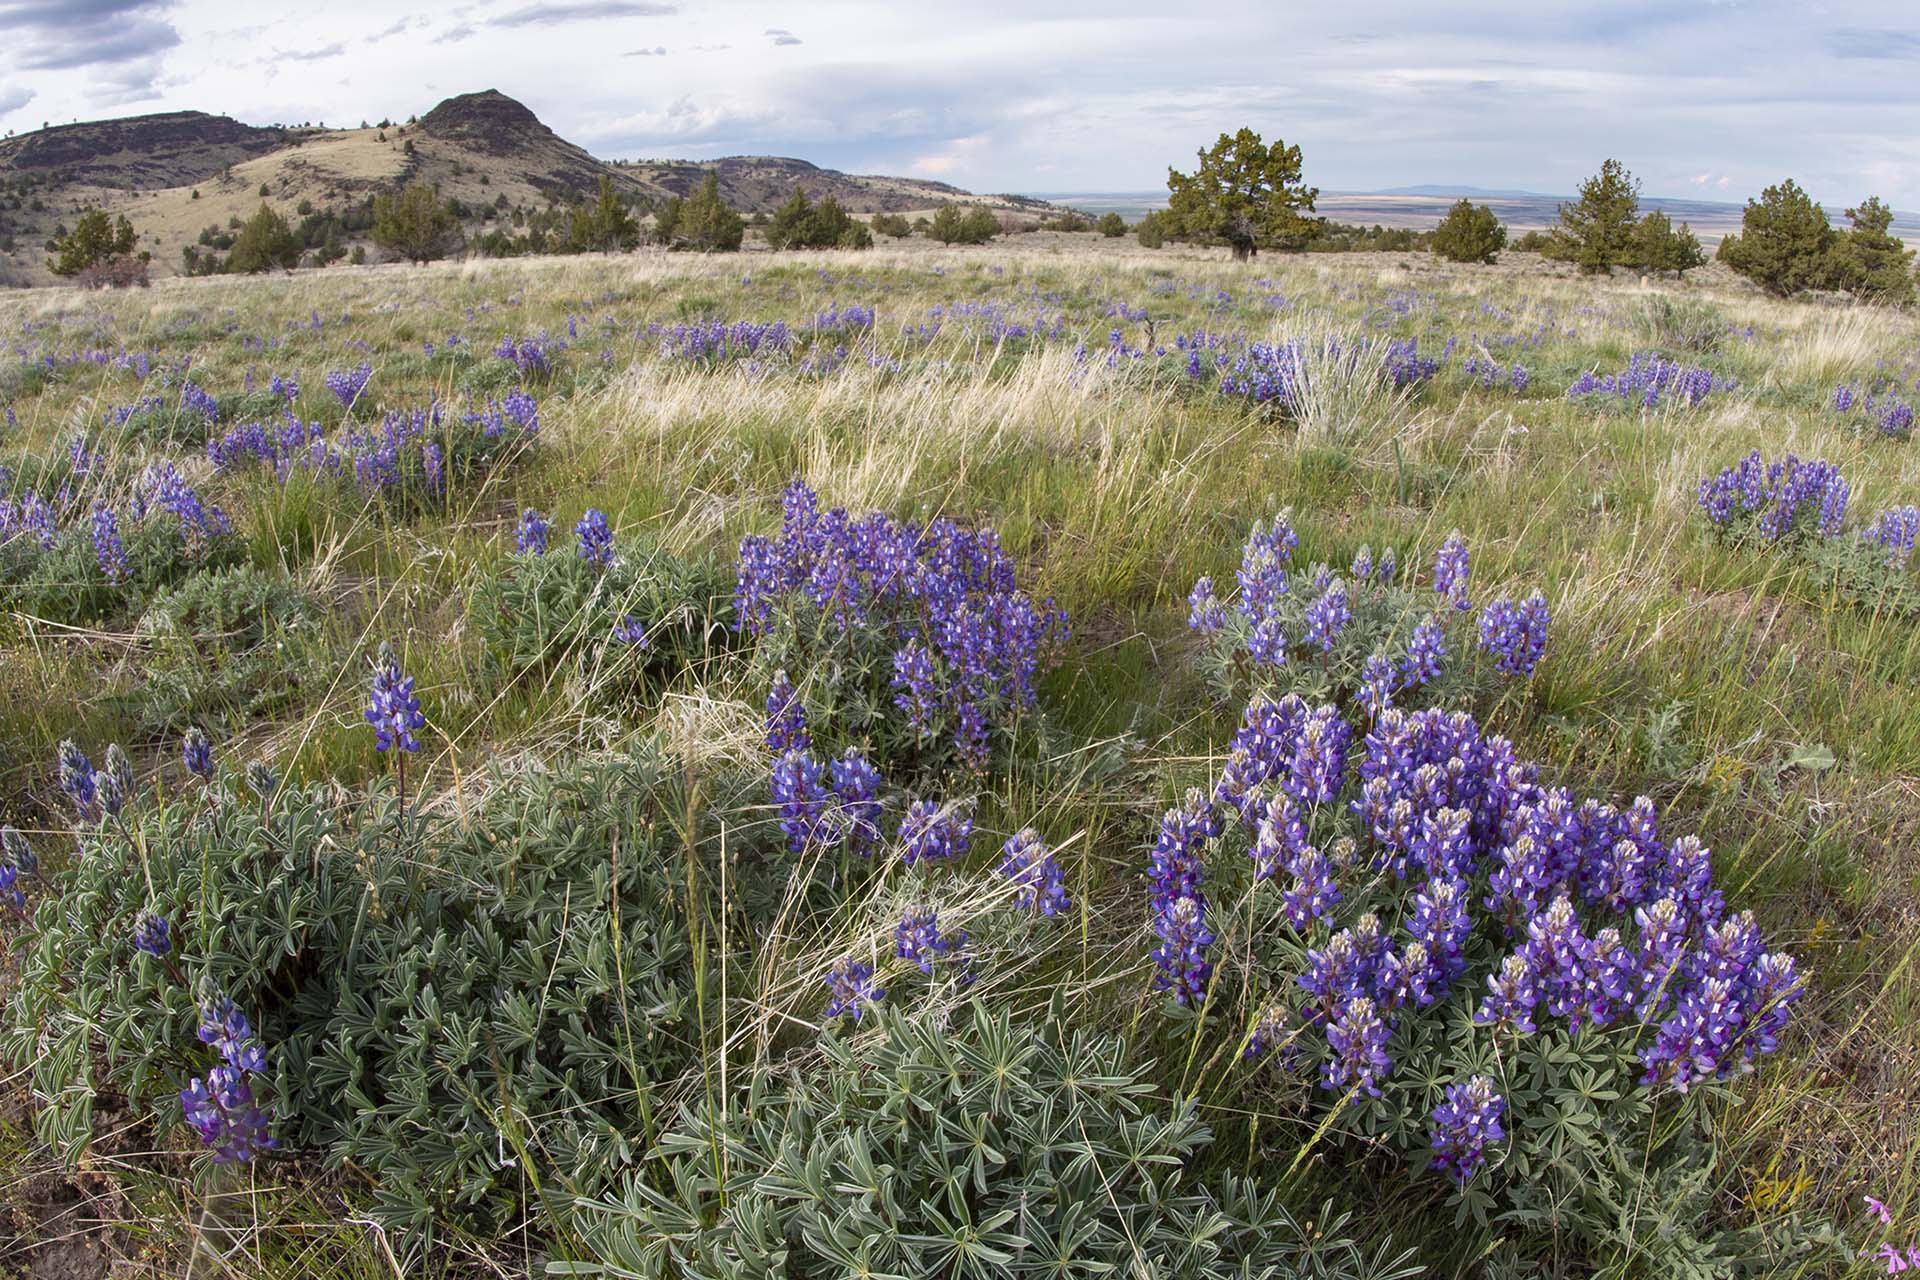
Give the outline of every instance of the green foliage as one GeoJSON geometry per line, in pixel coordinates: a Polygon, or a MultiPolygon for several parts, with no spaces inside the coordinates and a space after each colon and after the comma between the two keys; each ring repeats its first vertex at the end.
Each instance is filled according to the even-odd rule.
{"type": "Polygon", "coordinates": [[[248,722],[298,705],[331,678],[332,666],[322,663],[317,641],[322,607],[284,574],[243,564],[194,574],[176,586],[159,591],[146,608],[136,631],[143,648],[142,681],[137,693],[138,721],[144,732],[173,736],[192,724],[238,728],[248,722]]]}
{"type": "Polygon", "coordinates": [[[999,233],[999,223],[990,210],[982,206],[974,206],[963,211],[957,206],[949,204],[940,207],[927,231],[928,236],[945,244],[957,244],[973,245],[987,243],[999,233]]]}
{"type": "Polygon", "coordinates": [[[1214,147],[1198,152],[1199,165],[1191,175],[1169,168],[1168,230],[1181,238],[1229,245],[1236,260],[1251,258],[1261,247],[1286,251],[1304,249],[1315,233],[1316,223],[1301,212],[1312,212],[1318,191],[1303,184],[1301,150],[1277,140],[1269,147],[1256,132],[1244,127],[1236,135],[1221,134],[1214,147]]]}
{"type": "Polygon", "coordinates": [[[1095,224],[1096,228],[1103,237],[1110,238],[1120,238],[1126,234],[1127,228],[1124,218],[1118,212],[1109,212],[1101,217],[1095,224]]]}
{"type": "Polygon", "coordinates": [[[673,248],[709,252],[738,251],[744,236],[745,223],[720,197],[716,175],[709,172],[693,194],[683,200],[677,196],[669,199],[656,217],[655,239],[673,248]]]}
{"type": "Polygon", "coordinates": [[[303,248],[283,216],[263,202],[256,213],[240,228],[227,259],[228,269],[249,274],[264,272],[275,268],[290,269],[298,263],[303,248]]]}
{"type": "Polygon", "coordinates": [[[1633,232],[1639,204],[1639,183],[1619,161],[1608,158],[1598,173],[1581,184],[1578,201],[1559,206],[1559,228],[1553,233],[1551,256],[1575,263],[1583,273],[1600,274],[1631,261],[1633,232]]]}
{"type": "Polygon", "coordinates": [[[119,583],[109,579],[99,563],[87,518],[73,520],[60,530],[51,549],[42,550],[34,538],[15,538],[0,545],[0,586],[9,587],[12,606],[42,619],[76,625],[130,617],[157,591],[204,569],[216,569],[237,561],[242,551],[236,536],[189,537],[171,515],[150,511],[146,519],[134,521],[121,517],[119,530],[127,559],[127,578],[119,583]]]}
{"type": "Polygon", "coordinates": [[[131,919],[142,908],[164,913],[175,925],[174,963],[188,983],[209,977],[253,1019],[271,1058],[271,1108],[282,1143],[363,1171],[373,1184],[373,1216],[390,1228],[424,1235],[444,1221],[483,1231],[515,1225],[535,1189],[560,1199],[597,1193],[629,1166],[647,1143],[657,1088],[695,1063],[695,966],[684,905],[689,861],[663,817],[685,809],[675,777],[649,755],[498,779],[468,818],[404,815],[384,792],[361,800],[330,786],[282,790],[266,803],[240,794],[235,777],[130,808],[126,834],[113,827],[81,836],[80,855],[52,881],[7,1009],[6,1050],[31,1072],[41,1139],[72,1162],[95,1136],[93,1097],[104,1080],[125,1093],[134,1117],[160,1135],[179,1134],[178,1088],[205,1068],[192,991],[130,945],[131,919]]]}
{"type": "Polygon", "coordinates": [[[1493,263],[1506,243],[1507,233],[1490,208],[1463,199],[1453,205],[1433,233],[1430,246],[1433,254],[1455,262],[1493,263]]]}
{"type": "Polygon", "coordinates": [[[113,220],[102,208],[88,207],[82,211],[73,229],[65,235],[57,238],[53,246],[54,256],[47,265],[56,276],[71,277],[103,265],[113,258],[133,255],[136,243],[136,232],[124,214],[113,220]]]}
{"type": "Polygon", "coordinates": [[[473,614],[491,664],[506,679],[543,681],[562,671],[584,678],[590,688],[613,691],[660,686],[673,675],[704,661],[727,642],[733,580],[724,569],[682,559],[642,541],[620,538],[613,563],[603,569],[560,546],[542,556],[519,554],[479,584],[473,599],[473,614]],[[640,650],[612,636],[627,614],[646,627],[647,644],[640,650]]]}
{"type": "Polygon", "coordinates": [[[456,243],[458,236],[458,220],[447,202],[441,200],[436,188],[423,181],[410,182],[398,195],[381,195],[374,200],[372,238],[380,247],[416,263],[431,261],[444,256],[456,243]]]}
{"type": "Polygon", "coordinates": [[[1368,1254],[1349,1234],[1349,1217],[1326,1210],[1305,1225],[1250,1178],[1196,1174],[1212,1138],[1188,1102],[1162,1099],[1132,1068],[1123,1042],[1071,1027],[1058,1012],[1030,1027],[975,1001],[953,1020],[885,1011],[874,1034],[824,1042],[824,1061],[803,1071],[756,1073],[744,1097],[688,1107],[661,1144],[667,1165],[655,1178],[629,1178],[623,1195],[579,1204],[585,1259],[553,1264],[551,1273],[656,1278],[923,1276],[970,1278],[1161,1275],[1207,1280],[1278,1275],[1377,1280],[1419,1274],[1406,1255],[1368,1254]]]}
{"type": "Polygon", "coordinates": [[[1890,232],[1893,213],[1878,197],[1870,197],[1859,206],[1845,211],[1852,227],[1840,235],[1832,248],[1831,286],[1861,297],[1891,304],[1904,304],[1914,301],[1915,287],[1913,264],[1916,253],[1890,232]]]}
{"type": "Polygon", "coordinates": [[[1627,264],[1647,271],[1672,272],[1682,275],[1688,270],[1703,265],[1705,258],[1698,240],[1684,221],[1676,228],[1664,211],[1654,210],[1641,217],[1634,226],[1629,237],[1627,264]]]}
{"type": "Polygon", "coordinates": [[[582,204],[573,213],[568,236],[568,249],[573,252],[601,252],[608,253],[629,251],[638,245],[641,233],[636,219],[613,187],[610,179],[602,174],[596,198],[591,204],[582,204]]]}
{"type": "Polygon", "coordinates": [[[873,235],[883,235],[896,239],[903,239],[912,235],[912,227],[904,217],[898,214],[880,213],[872,216],[868,222],[873,235]]]}
{"type": "Polygon", "coordinates": [[[1740,234],[1724,237],[1718,251],[1718,259],[1768,292],[1780,296],[1828,285],[1831,277],[1831,254],[1837,237],[1822,208],[1791,180],[1766,188],[1759,200],[1748,200],[1740,234]]]}
{"type": "Polygon", "coordinates": [[[846,213],[835,197],[828,195],[817,206],[811,202],[803,189],[796,187],[791,197],[776,210],[765,231],[766,242],[774,249],[805,248],[867,248],[872,246],[872,232],[846,213]]]}
{"type": "Polygon", "coordinates": [[[1167,226],[1168,220],[1164,211],[1156,210],[1145,214],[1136,225],[1135,231],[1138,242],[1145,248],[1157,249],[1163,246],[1168,235],[1167,226]]]}

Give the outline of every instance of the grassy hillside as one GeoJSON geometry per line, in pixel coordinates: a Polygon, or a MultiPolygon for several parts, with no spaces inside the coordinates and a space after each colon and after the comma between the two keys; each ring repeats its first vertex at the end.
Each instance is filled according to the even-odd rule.
{"type": "MultiPolygon", "coordinates": [[[[41,863],[7,918],[9,1266],[181,1265],[193,1251],[248,1276],[539,1275],[553,1258],[673,1275],[749,1256],[747,1218],[796,1240],[792,1274],[842,1274],[856,1255],[905,1275],[976,1226],[984,1252],[939,1274],[1042,1274],[1055,1197],[1085,1202],[1088,1251],[1134,1238],[1144,1274],[1207,1274],[1200,1256],[1275,1250],[1325,1276],[1432,1275],[1847,1275],[1918,1213],[1920,938],[1920,582],[1881,514],[1920,501],[1912,426],[1920,332],[1911,314],[1773,302],[1710,273],[1687,285],[1551,276],[1521,255],[1484,270],[1376,254],[1252,261],[1059,236],[972,249],[526,260],[161,282],[145,293],[0,295],[6,540],[0,548],[0,798],[41,863]],[[1450,767],[1470,773],[1510,747],[1605,833],[1644,795],[1658,815],[1660,867],[1640,889],[1538,870],[1532,911],[1506,879],[1548,811],[1447,792],[1472,817],[1471,932],[1452,991],[1390,1011],[1386,1070],[1356,1081],[1300,979],[1371,911],[1400,946],[1418,926],[1406,848],[1355,817],[1365,760],[1414,709],[1470,713],[1477,735],[1450,767]],[[1656,980],[1597,1027],[1541,1002],[1534,1032],[1473,1014],[1555,896],[1651,955],[1645,906],[1684,899],[1688,963],[1757,972],[1720,933],[1686,836],[1709,848],[1712,886],[1798,974],[1792,1005],[1757,1005],[1692,1080],[1658,1049],[1689,1005],[1656,980]],[[214,1061],[194,1033],[203,978],[236,1000],[269,1059],[255,1086],[282,1147],[249,1165],[210,1165],[175,1096],[214,1061]],[[1291,691],[1353,729],[1349,757],[1315,793],[1283,762],[1244,829],[1230,797],[1265,749],[1242,715],[1291,691]],[[1831,462],[1844,477],[1765,530],[1774,495],[1715,524],[1700,489],[1749,453],[1831,462]],[[1470,1074],[1500,1090],[1505,1128],[1464,1188],[1431,1165],[1432,1110],[1470,1074]],[[1323,917],[1290,914],[1301,850],[1271,879],[1256,872],[1283,791],[1342,889],[1323,917]],[[103,769],[108,743],[126,748],[133,794],[118,817],[76,811],[55,764],[65,738],[103,769]],[[418,751],[379,750],[365,713],[383,644],[419,699],[418,751]],[[929,857],[912,801],[972,816],[971,851],[929,857]],[[1396,674],[1426,618],[1447,637],[1434,680],[1396,674]],[[1280,567],[1284,665],[1248,630],[1280,567]],[[787,755],[791,707],[804,706],[820,783],[808,792],[787,755]],[[1511,613],[1537,592],[1550,620],[1537,666],[1511,613]],[[856,802],[850,748],[882,776],[877,819],[856,802]],[[906,920],[935,906],[945,950],[910,951],[906,920]],[[131,945],[138,911],[169,918],[160,956],[131,945]],[[1457,532],[1471,571],[1450,589],[1435,561],[1457,532]],[[1395,664],[1389,713],[1369,691],[1375,653],[1395,664]],[[181,752],[189,728],[213,740],[206,782],[181,752]],[[917,644],[938,659],[931,704],[910,673],[917,644]],[[1177,903],[1202,901],[1210,942],[1180,931],[1177,903]],[[783,579],[763,565],[809,554],[818,571],[783,579]],[[1004,848],[1032,827],[1052,863],[1004,848]]],[[[379,174],[397,152],[355,130],[302,143],[315,187],[379,174]]]]}
{"type": "MultiPolygon", "coordinates": [[[[414,121],[363,128],[254,128],[225,117],[189,112],[59,126],[0,141],[0,285],[51,284],[42,243],[89,205],[129,217],[162,277],[182,270],[181,247],[206,243],[202,232],[227,232],[266,202],[296,224],[311,212],[345,217],[376,196],[422,179],[470,210],[468,231],[478,236],[496,218],[503,221],[594,194],[602,176],[643,208],[692,191],[711,172],[725,201],[744,214],[770,212],[800,187],[816,200],[832,195],[853,213],[930,211],[950,202],[1047,211],[1050,205],[1007,197],[977,197],[944,183],[875,175],[848,175],[792,158],[739,156],[707,161],[602,161],[552,132],[527,107],[494,90],[450,97],[414,121]]],[[[346,242],[371,248],[363,227],[346,242]]]]}

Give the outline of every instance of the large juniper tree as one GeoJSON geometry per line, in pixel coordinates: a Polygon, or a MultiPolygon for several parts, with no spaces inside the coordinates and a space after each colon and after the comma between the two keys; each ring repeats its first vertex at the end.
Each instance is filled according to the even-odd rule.
{"type": "Polygon", "coordinates": [[[1236,260],[1248,260],[1260,249],[1302,250],[1318,231],[1320,220],[1304,216],[1312,212],[1319,190],[1303,185],[1301,150],[1277,139],[1269,146],[1252,129],[1242,128],[1237,134],[1221,134],[1214,147],[1198,152],[1198,166],[1191,175],[1169,168],[1169,230],[1178,237],[1229,245],[1236,260]]]}

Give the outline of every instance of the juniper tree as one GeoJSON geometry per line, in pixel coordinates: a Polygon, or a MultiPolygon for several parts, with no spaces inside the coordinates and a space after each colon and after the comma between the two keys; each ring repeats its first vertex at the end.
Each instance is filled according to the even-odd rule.
{"type": "Polygon", "coordinates": [[[1837,234],[1829,223],[1824,210],[1791,179],[1765,189],[1758,200],[1749,199],[1743,216],[1741,233],[1724,238],[1717,254],[1721,261],[1768,292],[1780,296],[1827,285],[1832,273],[1831,255],[1837,234]]]}
{"type": "Polygon", "coordinates": [[[136,232],[124,214],[112,220],[103,208],[87,207],[81,214],[73,229],[55,240],[53,250],[55,255],[47,265],[54,274],[64,277],[72,277],[116,257],[132,255],[136,242],[136,232]]]}
{"type": "Polygon", "coordinates": [[[1434,254],[1456,262],[1493,263],[1506,243],[1507,232],[1489,207],[1475,205],[1465,198],[1453,205],[1433,233],[1431,248],[1434,254]]]}
{"type": "Polygon", "coordinates": [[[1313,210],[1318,191],[1303,184],[1301,150],[1277,140],[1269,146],[1253,130],[1244,128],[1234,135],[1221,134],[1214,147],[1198,152],[1198,165],[1191,175],[1169,168],[1168,229],[1178,237],[1209,243],[1227,243],[1236,261],[1249,259],[1262,248],[1290,251],[1304,249],[1318,230],[1319,222],[1302,214],[1313,210]]]}
{"type": "Polygon", "coordinates": [[[1704,264],[1705,258],[1697,238],[1684,221],[1676,229],[1666,212],[1655,210],[1642,217],[1633,228],[1628,245],[1628,265],[1650,271],[1671,271],[1681,273],[1704,264]]]}
{"type": "Polygon", "coordinates": [[[239,228],[227,261],[229,270],[250,273],[264,272],[277,267],[289,270],[298,263],[301,253],[301,245],[284,217],[263,202],[256,213],[239,228]]]}
{"type": "Polygon", "coordinates": [[[1576,263],[1583,273],[1598,274],[1629,261],[1632,232],[1637,218],[1639,183],[1620,162],[1611,158],[1604,161],[1599,172],[1581,184],[1578,201],[1559,205],[1560,226],[1553,234],[1552,256],[1576,263]]]}
{"type": "Polygon", "coordinates": [[[453,245],[458,231],[457,219],[448,204],[440,199],[437,189],[422,181],[414,181],[397,195],[385,195],[375,198],[372,236],[376,244],[415,263],[424,263],[444,256],[453,245]]]}

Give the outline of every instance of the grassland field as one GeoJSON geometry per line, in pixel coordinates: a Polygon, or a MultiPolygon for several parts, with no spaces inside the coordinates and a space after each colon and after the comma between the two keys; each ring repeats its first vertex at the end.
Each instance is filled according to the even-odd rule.
{"type": "MultiPolygon", "coordinates": [[[[659,1086],[660,1114],[794,1063],[817,1065],[821,1037],[878,1037],[877,1019],[828,1019],[822,978],[844,954],[872,954],[890,977],[888,1004],[919,1018],[960,1018],[970,999],[1038,1018],[1055,1001],[1077,1027],[1123,1037],[1144,1080],[1192,1101],[1215,1141],[1192,1167],[1262,1174],[1299,1213],[1331,1201],[1370,1248],[1390,1238],[1438,1275],[1678,1275],[1631,1234],[1597,1245],[1544,1210],[1527,1220],[1475,1217],[1423,1161],[1240,1059],[1260,1002],[1232,957],[1280,925],[1223,920],[1204,1013],[1155,991],[1143,882],[1161,811],[1219,777],[1248,695],[1246,664],[1212,665],[1188,618],[1196,578],[1230,589],[1250,529],[1284,511],[1299,539],[1294,580],[1390,547],[1424,599],[1438,548],[1456,529],[1471,550],[1474,604],[1541,591],[1552,618],[1544,657],[1530,677],[1498,673],[1462,630],[1447,699],[1579,797],[1656,800],[1664,835],[1698,834],[1731,907],[1749,910],[1807,982],[1777,1050],[1685,1112],[1712,1152],[1684,1203],[1688,1231],[1748,1233],[1698,1274],[1867,1275],[1920,1208],[1920,615],[1901,584],[1854,591],[1814,552],[1724,536],[1701,514],[1699,484],[1750,453],[1831,460],[1850,482],[1848,538],[1881,511],[1920,501],[1920,452],[1865,412],[1835,410],[1835,387],[1920,400],[1920,324],[1911,312],[1770,299],[1711,269],[1686,280],[1579,279],[1516,256],[1497,268],[1446,267],[1420,255],[1224,256],[1033,236],[970,250],[912,244],[857,253],[626,256],[331,269],[270,278],[171,280],[125,294],[46,289],[0,295],[0,452],[12,489],[68,487],[59,527],[82,539],[98,503],[126,512],[139,475],[163,461],[233,523],[228,561],[270,585],[208,632],[152,606],[198,571],[116,585],[84,544],[70,591],[20,558],[0,585],[0,804],[43,863],[5,924],[7,987],[17,989],[76,865],[91,857],[55,777],[59,743],[123,744],[149,810],[193,805],[179,735],[207,729],[226,770],[267,761],[282,785],[360,795],[451,831],[492,811],[526,777],[646,752],[713,803],[694,846],[733,839],[770,866],[783,857],[762,723],[773,659],[729,615],[741,538],[780,530],[782,490],[798,477],[828,506],[993,529],[1031,598],[1052,600],[1072,627],[1037,674],[1036,703],[982,763],[885,752],[892,709],[859,703],[849,674],[813,715],[843,714],[892,786],[972,801],[976,839],[942,891],[942,916],[970,924],[973,980],[921,980],[890,948],[917,872],[877,854],[866,868],[827,867],[769,923],[702,880],[717,905],[661,913],[725,979],[679,1032],[697,1044],[696,1069],[659,1086]],[[596,629],[520,661],[498,584],[524,569],[514,530],[528,507],[552,518],[550,557],[574,557],[574,522],[596,507],[639,568],[632,609],[674,600],[676,636],[636,665],[596,629]],[[507,432],[417,493],[293,466],[212,464],[206,446],[251,419],[314,422],[331,442],[436,402],[453,425],[517,389],[538,401],[538,432],[507,432]],[[1290,408],[1219,391],[1213,354],[1286,339],[1372,352],[1411,338],[1436,369],[1406,384],[1330,375],[1290,408]],[[364,718],[370,664],[383,643],[411,678],[426,721],[402,785],[364,718]],[[997,851],[1022,826],[1038,829],[1063,864],[1072,905],[1058,921],[1013,909],[997,851]],[[1646,351],[1720,378],[1696,404],[1567,394],[1583,373],[1615,374],[1646,351]],[[755,353],[694,349],[678,326],[783,322],[787,336],[755,353]],[[217,420],[181,425],[183,382],[221,398],[217,420]],[[543,372],[494,354],[502,338],[541,343],[543,372]],[[366,363],[371,375],[350,408],[324,381],[366,363]],[[1215,336],[1197,377],[1178,335],[1215,336]],[[298,379],[293,400],[272,408],[274,374],[298,379]],[[1865,1195],[1886,1202],[1891,1228],[1861,1210],[1865,1195]]],[[[368,1164],[285,1147],[209,1204],[208,1170],[172,1096],[187,1075],[123,1082],[120,1049],[99,1048],[97,1126],[76,1157],[50,1128],[16,989],[0,1173],[14,1212],[0,1271],[20,1274],[517,1275],[581,1253],[536,1197],[506,1229],[444,1224],[425,1245],[382,1218],[368,1164]]],[[[211,932],[175,920],[177,959],[190,979],[211,932]]],[[[183,992],[156,1005],[190,1044],[194,1003],[183,992]]],[[[162,983],[159,969],[116,942],[116,965],[162,983]]]]}

